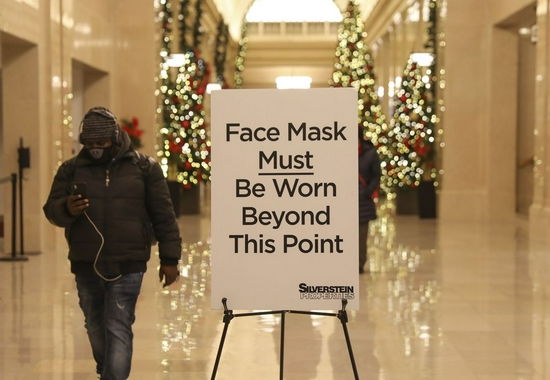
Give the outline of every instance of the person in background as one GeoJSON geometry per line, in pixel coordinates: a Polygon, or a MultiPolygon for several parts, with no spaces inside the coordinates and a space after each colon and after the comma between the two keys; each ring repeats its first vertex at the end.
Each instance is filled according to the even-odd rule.
{"type": "Polygon", "coordinates": [[[377,197],[380,184],[381,170],[381,163],[376,149],[370,140],[365,139],[364,128],[358,127],[358,138],[359,159],[358,157],[359,183],[359,273],[364,273],[367,260],[367,241],[369,225],[369,221],[376,219],[377,215],[374,199],[377,197]]]}
{"type": "Polygon", "coordinates": [[[77,155],[61,165],[53,181],[48,199],[43,208],[45,215],[52,224],[64,228],[69,250],[68,256],[75,279],[80,304],[85,320],[85,325],[100,378],[106,380],[124,380],[129,377],[133,351],[133,333],[132,326],[135,320],[135,309],[143,278],[151,252],[153,238],[157,240],[160,260],[159,277],[166,287],[179,279],[178,264],[182,251],[180,234],[166,182],[161,168],[154,160],[135,151],[126,132],[120,129],[115,116],[105,107],[94,107],[87,112],[80,125],[80,143],[85,146],[77,155]],[[73,190],[85,183],[85,187],[76,194],[73,190]]]}

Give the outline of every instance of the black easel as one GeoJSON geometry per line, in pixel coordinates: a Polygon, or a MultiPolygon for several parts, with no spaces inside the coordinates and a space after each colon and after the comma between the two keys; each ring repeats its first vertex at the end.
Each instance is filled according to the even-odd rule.
{"type": "Polygon", "coordinates": [[[234,317],[253,316],[272,314],[281,314],[281,327],[280,350],[280,372],[279,379],[283,380],[284,360],[284,343],[285,317],[286,313],[305,314],[309,315],[330,316],[337,317],[341,321],[353,370],[355,380],[359,380],[359,378],[353,353],[347,326],[348,319],[346,310],[347,300],[343,299],[342,302],[342,309],[337,312],[339,313],[329,313],[305,311],[285,310],[258,312],[234,314],[233,310],[229,310],[227,306],[227,298],[223,297],[222,302],[224,309],[224,316],[223,318],[224,326],[211,378],[211,380],[215,379],[220,360],[223,347],[229,324],[234,317]]]}
{"type": "Polygon", "coordinates": [[[16,256],[16,188],[17,174],[12,173],[10,177],[5,177],[7,178],[0,179],[0,183],[5,183],[3,182],[11,181],[12,185],[12,242],[11,240],[12,246],[12,252],[11,256],[5,257],[0,257],[0,261],[25,261],[29,258],[21,256],[16,256]]]}

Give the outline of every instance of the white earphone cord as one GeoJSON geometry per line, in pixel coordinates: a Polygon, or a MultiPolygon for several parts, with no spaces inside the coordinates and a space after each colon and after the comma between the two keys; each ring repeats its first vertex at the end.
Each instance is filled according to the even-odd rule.
{"type": "Polygon", "coordinates": [[[101,244],[97,253],[93,264],[93,268],[96,273],[99,277],[105,281],[114,281],[120,278],[122,275],[119,274],[117,277],[110,279],[105,277],[101,274],[97,268],[97,262],[105,241],[103,236],[86,212],[83,213],[92,225],[100,237],[101,239],[101,244]]]}

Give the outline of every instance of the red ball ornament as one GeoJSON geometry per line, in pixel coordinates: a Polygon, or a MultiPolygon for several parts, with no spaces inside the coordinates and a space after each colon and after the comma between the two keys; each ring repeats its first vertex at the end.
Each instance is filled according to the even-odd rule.
{"type": "Polygon", "coordinates": [[[417,152],[418,156],[423,157],[425,157],[427,150],[425,146],[420,146],[417,150],[417,152]]]}
{"type": "Polygon", "coordinates": [[[169,142],[169,148],[170,152],[175,154],[180,153],[181,153],[181,146],[178,144],[173,142],[169,142]]]}

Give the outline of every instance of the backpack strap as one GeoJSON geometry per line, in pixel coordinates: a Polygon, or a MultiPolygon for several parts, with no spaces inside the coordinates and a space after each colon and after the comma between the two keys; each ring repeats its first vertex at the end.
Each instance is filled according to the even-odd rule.
{"type": "Polygon", "coordinates": [[[75,156],[70,159],[64,162],[62,166],[63,167],[68,179],[69,179],[69,182],[72,182],[74,178],[74,174],[76,165],[76,161],[77,157],[75,156]]]}
{"type": "Polygon", "coordinates": [[[134,159],[134,163],[139,166],[142,172],[144,179],[147,180],[149,174],[151,169],[152,163],[152,158],[141,153],[137,151],[134,151],[135,155],[134,159]]]}
{"type": "MultiPolygon", "coordinates": [[[[142,174],[144,182],[144,186],[145,194],[146,198],[148,198],[148,194],[147,183],[151,169],[155,163],[154,159],[141,153],[137,151],[133,151],[135,152],[134,163],[140,167],[142,174]]],[[[150,224],[151,242],[151,246],[157,245],[157,242],[152,224],[150,224]]]]}

